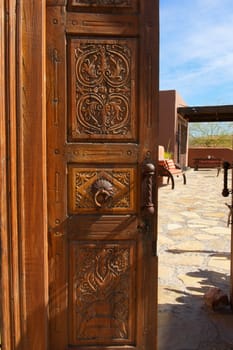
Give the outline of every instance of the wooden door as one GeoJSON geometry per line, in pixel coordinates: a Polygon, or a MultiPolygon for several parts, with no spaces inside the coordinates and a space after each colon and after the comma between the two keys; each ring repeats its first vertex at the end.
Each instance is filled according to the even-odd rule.
{"type": "Polygon", "coordinates": [[[47,103],[48,179],[49,253],[49,312],[50,328],[49,333],[51,350],[80,349],[140,349],[149,350],[156,349],[157,277],[156,234],[156,222],[157,210],[156,201],[155,166],[157,157],[156,142],[158,96],[158,0],[67,0],[48,0],[47,5],[47,103]]]}

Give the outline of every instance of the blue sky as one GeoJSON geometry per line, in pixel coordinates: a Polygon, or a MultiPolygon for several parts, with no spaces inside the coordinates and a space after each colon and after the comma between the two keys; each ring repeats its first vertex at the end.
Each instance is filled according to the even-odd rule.
{"type": "Polygon", "coordinates": [[[176,89],[188,105],[216,105],[233,104],[233,0],[160,0],[160,89],[165,90],[176,89]]]}

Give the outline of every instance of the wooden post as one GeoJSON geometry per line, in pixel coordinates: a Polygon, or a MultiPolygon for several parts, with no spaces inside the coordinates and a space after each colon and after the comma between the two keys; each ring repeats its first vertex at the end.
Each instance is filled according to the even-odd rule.
{"type": "Polygon", "coordinates": [[[1,224],[0,228],[1,230],[1,306],[1,340],[4,344],[3,349],[11,349],[11,338],[12,324],[10,314],[10,295],[9,297],[10,289],[10,270],[8,262],[9,258],[9,249],[8,238],[9,222],[8,220],[9,216],[7,198],[8,191],[7,182],[7,160],[8,156],[7,141],[8,140],[7,133],[7,103],[6,80],[6,59],[7,47],[5,39],[7,36],[7,28],[5,20],[5,0],[0,3],[0,82],[0,92],[1,90],[0,99],[0,158],[1,162],[0,169],[0,202],[1,224]]]}
{"type": "Polygon", "coordinates": [[[17,93],[16,82],[16,21],[16,0],[6,0],[1,2],[0,7],[0,25],[1,29],[0,36],[0,41],[1,45],[0,52],[0,88],[1,92],[0,111],[0,137],[1,143],[0,148],[1,170],[0,174],[1,196],[0,204],[1,222],[1,340],[3,349],[18,349],[21,339],[20,308],[19,256],[18,241],[19,240],[18,223],[18,205],[17,200],[18,196],[17,177],[17,140],[16,97],[17,93]]]}
{"type": "Polygon", "coordinates": [[[48,299],[47,242],[46,143],[45,82],[45,14],[46,4],[45,0],[2,0],[0,4],[0,110],[0,158],[1,162],[0,171],[1,251],[1,328],[2,350],[26,350],[30,349],[47,350],[47,309],[48,299]]]}
{"type": "Polygon", "coordinates": [[[47,273],[47,195],[46,190],[47,186],[46,179],[46,95],[45,78],[46,74],[45,65],[45,25],[46,21],[45,14],[46,5],[45,0],[20,0],[19,5],[19,46],[18,50],[19,56],[19,77],[18,82],[19,102],[18,106],[19,124],[19,195],[21,244],[20,248],[22,256],[22,315],[22,337],[23,349],[32,349],[43,350],[47,349],[47,312],[48,296],[47,273]]]}

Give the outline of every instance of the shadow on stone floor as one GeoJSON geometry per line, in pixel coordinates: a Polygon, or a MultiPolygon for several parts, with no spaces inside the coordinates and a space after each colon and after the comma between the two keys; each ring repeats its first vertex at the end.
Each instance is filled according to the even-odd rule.
{"type": "Polygon", "coordinates": [[[187,174],[187,185],[183,186],[182,181],[176,181],[175,189],[171,191],[170,186],[164,186],[159,189],[159,239],[158,243],[159,271],[158,340],[158,350],[233,350],[233,315],[230,305],[219,308],[215,311],[204,302],[204,295],[210,288],[215,287],[219,288],[229,296],[230,292],[230,266],[231,234],[227,222],[228,211],[225,203],[231,199],[222,197],[223,173],[217,174],[216,169],[206,169],[195,172],[191,170],[187,174]]]}
{"type": "Polygon", "coordinates": [[[214,311],[204,303],[204,295],[211,286],[219,287],[227,293],[230,281],[228,276],[223,273],[198,269],[197,271],[189,272],[185,276],[198,279],[199,287],[187,286],[185,291],[173,288],[164,288],[165,292],[173,293],[176,295],[175,300],[176,304],[160,304],[158,308],[159,326],[159,350],[233,350],[233,314],[230,305],[222,307],[214,311]]]}
{"type": "Polygon", "coordinates": [[[175,254],[192,253],[198,253],[209,254],[209,256],[214,257],[219,257],[228,258],[226,259],[230,260],[230,252],[219,252],[212,250],[190,250],[172,249],[167,249],[166,252],[175,254]]]}

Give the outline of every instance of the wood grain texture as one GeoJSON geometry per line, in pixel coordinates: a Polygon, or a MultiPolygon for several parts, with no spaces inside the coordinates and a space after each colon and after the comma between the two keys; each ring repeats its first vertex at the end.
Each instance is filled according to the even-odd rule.
{"type": "Polygon", "coordinates": [[[1,62],[0,84],[1,88],[1,101],[0,105],[1,113],[0,121],[1,143],[0,149],[1,169],[0,179],[1,191],[1,249],[2,253],[1,258],[1,285],[2,301],[1,306],[2,322],[1,337],[3,349],[15,349],[20,342],[21,336],[20,313],[20,295],[19,272],[19,255],[18,242],[19,238],[18,225],[18,216],[17,195],[18,191],[17,182],[17,129],[16,96],[17,92],[16,79],[16,14],[15,10],[16,2],[10,0],[1,2],[0,10],[1,12],[1,40],[0,60],[1,62]]]}
{"type": "MultiPolygon", "coordinates": [[[[2,286],[3,344],[3,350],[67,350],[72,342],[72,349],[80,349],[80,342],[75,335],[82,334],[82,349],[97,348],[119,350],[119,344],[125,349],[156,349],[156,325],[157,261],[155,247],[157,231],[156,192],[151,200],[155,203],[155,216],[143,225],[141,186],[141,175],[144,162],[156,162],[158,95],[158,1],[100,1],[90,7],[88,0],[70,1],[67,8],[65,0],[4,0],[0,5],[1,22],[0,45],[0,86],[2,90],[0,112],[1,158],[0,183],[2,188],[0,202],[2,213],[1,241],[2,247],[2,286]],[[111,169],[135,169],[133,176],[136,190],[132,198],[134,210],[128,213],[102,215],[97,209],[90,214],[84,216],[79,212],[70,215],[68,211],[69,196],[74,194],[68,191],[67,170],[71,162],[77,168],[104,168],[106,173],[111,169]],[[76,107],[69,105],[72,90],[68,70],[70,61],[66,44],[72,37],[100,47],[99,69],[92,70],[96,58],[83,62],[87,73],[100,75],[106,84],[97,84],[99,106],[94,108],[93,124],[102,104],[106,113],[95,131],[104,133],[102,138],[94,137],[69,141],[69,111],[76,107]],[[90,341],[92,321],[96,329],[100,326],[94,316],[84,329],[79,314],[68,312],[71,301],[78,311],[85,309],[85,294],[82,289],[74,290],[73,276],[85,281],[90,275],[99,287],[92,295],[97,299],[93,310],[98,313],[101,303],[100,292],[110,292],[104,306],[106,328],[102,330],[97,341],[90,341]],[[132,104],[128,103],[133,122],[127,124],[131,136],[125,136],[118,123],[126,114],[122,96],[120,100],[116,79],[123,79],[127,68],[130,73],[126,86],[130,87],[132,104]],[[121,137],[106,137],[107,131],[121,130],[121,137]],[[119,300],[114,299],[115,290],[118,297],[122,295],[124,306],[121,310],[119,300]],[[113,91],[116,96],[109,103],[105,103],[113,91]],[[115,301],[116,309],[110,309],[112,297],[115,301]],[[134,59],[125,59],[130,49],[134,59]],[[129,286],[129,293],[123,293],[124,286],[129,286]],[[71,325],[81,325],[81,329],[75,330],[71,325]],[[84,253],[85,261],[80,260],[80,252],[84,253]],[[114,50],[113,45],[120,44],[119,50],[114,50]],[[82,267],[86,269],[84,279],[82,275],[82,267]],[[113,321],[115,331],[108,326],[113,321]],[[96,260],[88,259],[96,254],[96,260]],[[47,219],[49,228],[47,237],[47,219]]],[[[122,173],[117,180],[117,191],[124,191],[124,177],[122,173]]],[[[96,203],[101,203],[101,195],[97,195],[96,203]]],[[[107,178],[110,189],[112,179],[107,178]]],[[[80,88],[86,87],[86,81],[80,88]]]]}
{"type": "Polygon", "coordinates": [[[2,29],[0,32],[0,88],[2,93],[0,95],[0,158],[1,162],[0,171],[0,187],[1,185],[0,198],[1,224],[1,316],[4,323],[1,324],[1,336],[3,345],[3,349],[11,349],[11,335],[12,327],[10,313],[10,302],[9,295],[11,286],[9,277],[10,273],[8,266],[9,266],[9,257],[8,232],[8,220],[9,214],[7,202],[7,160],[8,153],[7,148],[7,122],[6,118],[7,112],[6,88],[6,80],[7,76],[6,71],[6,62],[5,60],[7,48],[7,42],[5,41],[5,37],[10,38],[6,35],[5,18],[5,2],[0,2],[0,26],[2,29]]]}
{"type": "Polygon", "coordinates": [[[18,94],[19,98],[18,105],[18,124],[19,132],[18,136],[19,160],[19,175],[20,241],[22,278],[22,335],[21,339],[22,349],[32,349],[43,350],[47,349],[47,305],[48,301],[47,272],[47,226],[46,161],[46,124],[45,99],[45,0],[30,1],[24,0],[19,3],[18,9],[19,19],[19,74],[18,83],[19,89],[18,94]]]}
{"type": "Polygon", "coordinates": [[[151,217],[143,215],[142,177],[144,164],[156,162],[158,94],[158,2],[153,0],[147,2],[127,1],[93,1],[69,1],[68,7],[50,5],[47,9],[47,102],[48,178],[48,214],[50,237],[49,253],[50,345],[52,349],[61,350],[66,348],[87,349],[109,348],[113,350],[133,346],[138,350],[156,349],[156,312],[157,264],[156,254],[157,224],[157,210],[155,184],[150,177],[149,205],[154,208],[151,217]],[[127,261],[129,254],[135,257],[127,261]],[[141,11],[135,12],[136,7],[141,11]]]}

